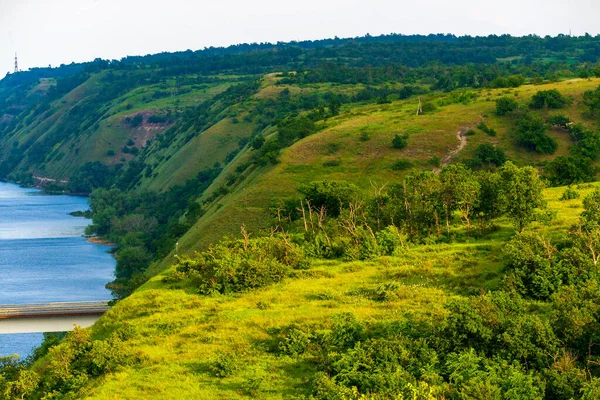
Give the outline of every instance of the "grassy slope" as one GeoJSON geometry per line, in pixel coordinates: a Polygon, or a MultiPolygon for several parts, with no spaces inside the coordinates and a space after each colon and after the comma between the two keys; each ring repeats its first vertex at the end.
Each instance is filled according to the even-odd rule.
{"type": "MultiPolygon", "coordinates": [[[[98,161],[109,164],[132,159],[131,155],[122,153],[122,149],[130,139],[134,141],[136,147],[141,148],[148,141],[166,128],[166,124],[147,124],[148,115],[166,110],[179,110],[197,105],[224,91],[231,85],[233,77],[212,84],[180,85],[177,92],[172,92],[173,85],[168,83],[139,86],[111,101],[98,106],[102,113],[102,118],[97,121],[97,125],[89,132],[76,132],[53,148],[43,168],[35,171],[34,175],[63,179],[67,178],[86,161],[98,161]],[[124,119],[142,112],[145,116],[145,121],[140,127],[132,128],[125,123],[124,119]],[[156,98],[152,97],[156,92],[171,93],[166,97],[156,98]],[[109,150],[116,152],[114,156],[106,155],[109,150]]],[[[84,83],[51,104],[51,112],[41,114],[30,121],[11,138],[3,138],[3,146],[12,146],[10,140],[14,138],[22,144],[31,140],[36,141],[43,140],[46,134],[51,131],[56,124],[68,117],[69,110],[79,102],[97,94],[103,87],[104,73],[94,74],[84,83]]],[[[38,91],[41,84],[48,85],[45,81],[33,89],[38,91]]],[[[20,167],[25,168],[26,159],[20,167]]]]}
{"type": "MultiPolygon", "coordinates": [[[[442,107],[432,114],[416,116],[416,98],[383,105],[358,105],[346,106],[339,117],[328,120],[322,131],[298,142],[283,152],[279,165],[257,168],[231,193],[219,199],[209,207],[205,216],[181,238],[179,248],[184,254],[203,249],[225,235],[238,232],[241,225],[254,232],[268,228],[271,219],[265,207],[276,204],[281,199],[297,196],[297,189],[301,184],[320,179],[341,179],[351,181],[367,191],[382,185],[399,181],[406,173],[390,169],[394,162],[402,158],[408,158],[418,167],[430,169],[428,162],[434,156],[441,158],[457,146],[457,131],[463,128],[476,126],[482,118],[497,131],[497,137],[491,137],[478,130],[474,136],[469,136],[467,146],[456,156],[455,161],[472,157],[478,144],[490,142],[505,150],[507,156],[518,164],[534,164],[567,154],[572,142],[566,133],[550,131],[550,135],[556,138],[559,146],[554,155],[544,155],[525,151],[515,146],[511,133],[510,118],[495,116],[495,99],[506,95],[515,96],[524,105],[537,91],[555,88],[574,100],[571,106],[551,112],[565,114],[578,122],[591,123],[582,118],[581,96],[584,91],[596,88],[600,83],[600,79],[575,80],[535,86],[529,85],[514,89],[478,90],[479,98],[468,104],[453,104],[442,107]],[[409,145],[403,150],[392,149],[390,144],[395,134],[409,134],[409,145]],[[332,160],[340,161],[338,166],[328,167],[323,164],[332,160]],[[363,132],[369,133],[370,139],[363,142],[360,137],[363,132]]],[[[204,199],[223,184],[223,178],[229,171],[225,170],[204,195],[204,199]]],[[[172,255],[151,268],[151,274],[167,267],[172,259],[172,255]]],[[[449,95],[437,94],[422,99],[435,102],[449,95]]]]}
{"type": "MultiPolygon", "coordinates": [[[[500,252],[502,243],[515,232],[506,221],[501,221],[502,229],[490,237],[465,243],[407,248],[401,256],[385,257],[369,262],[313,261],[309,277],[286,280],[278,285],[236,296],[197,296],[192,289],[167,287],[158,275],[129,298],[120,303],[104,316],[93,328],[95,335],[101,337],[116,328],[127,326],[136,334],[126,345],[133,351],[141,353],[144,361],[140,365],[124,368],[89,386],[88,398],[105,399],[169,398],[174,399],[230,399],[250,397],[243,387],[257,376],[262,376],[258,398],[275,399],[288,395],[307,393],[313,364],[303,357],[275,356],[265,350],[269,328],[286,326],[292,323],[311,327],[316,331],[329,328],[332,315],[350,310],[365,322],[400,321],[407,315],[421,319],[431,319],[444,313],[443,304],[450,298],[497,287],[502,266],[500,252]],[[221,354],[235,355],[238,367],[230,377],[216,378],[211,368],[221,354]],[[385,302],[374,300],[371,294],[379,285],[390,280],[401,284],[400,295],[397,299],[385,302]]],[[[582,210],[581,199],[564,202],[557,201],[565,188],[553,188],[545,191],[550,209],[558,212],[558,217],[551,226],[533,225],[531,229],[547,233],[568,227],[582,210]]],[[[589,187],[579,191],[583,197],[593,189],[589,187]]]]}

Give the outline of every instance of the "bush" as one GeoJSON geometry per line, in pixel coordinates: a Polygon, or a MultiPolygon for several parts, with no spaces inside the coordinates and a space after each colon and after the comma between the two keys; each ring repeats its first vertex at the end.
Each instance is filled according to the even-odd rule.
{"type": "Polygon", "coordinates": [[[224,294],[240,292],[257,288],[279,282],[289,274],[291,268],[301,269],[306,267],[306,261],[301,251],[296,246],[281,238],[269,237],[271,238],[248,239],[224,242],[213,247],[207,251],[192,257],[180,257],[176,266],[176,272],[169,277],[170,281],[190,280],[198,289],[201,294],[219,293],[224,294]]]}
{"type": "Polygon", "coordinates": [[[236,355],[232,354],[228,354],[217,352],[216,360],[212,364],[210,368],[216,377],[223,378],[229,376],[237,370],[239,369],[239,364],[238,364],[236,355]]]}
{"type": "Polygon", "coordinates": [[[497,148],[490,143],[485,143],[478,146],[476,150],[475,157],[475,165],[480,164],[481,166],[485,165],[492,166],[502,166],[508,160],[503,150],[497,148]]]}
{"type": "Polygon", "coordinates": [[[563,193],[559,199],[561,201],[566,201],[576,199],[580,197],[580,194],[570,186],[563,192],[563,193]]]}
{"type": "Polygon", "coordinates": [[[380,249],[380,253],[386,255],[393,255],[396,249],[402,246],[402,237],[397,227],[393,226],[389,226],[381,230],[376,233],[377,243],[380,249]]]}
{"type": "Polygon", "coordinates": [[[396,149],[401,149],[405,148],[408,144],[408,135],[400,135],[396,134],[393,139],[392,142],[392,147],[396,149]]]}
{"type": "Polygon", "coordinates": [[[550,109],[557,109],[562,107],[570,103],[569,99],[564,97],[559,91],[555,89],[550,89],[552,90],[539,91],[532,97],[530,105],[531,109],[541,109],[546,107],[550,109]]]}
{"type": "Polygon", "coordinates": [[[507,97],[502,97],[496,101],[496,112],[499,116],[503,116],[514,111],[518,109],[518,105],[517,101],[511,98],[507,97]]]}
{"type": "Polygon", "coordinates": [[[484,121],[481,121],[476,127],[485,133],[490,136],[496,136],[496,131],[492,128],[488,127],[484,121]]]}
{"type": "Polygon", "coordinates": [[[555,264],[553,256],[556,251],[546,240],[538,235],[529,233],[521,233],[508,242],[504,249],[504,255],[507,262],[507,271],[505,282],[509,287],[522,295],[539,299],[546,299],[560,287],[562,278],[559,270],[555,264]]]}
{"type": "Polygon", "coordinates": [[[578,156],[559,156],[546,165],[544,172],[546,177],[553,186],[569,185],[577,183],[594,181],[598,170],[590,158],[578,156]]]}
{"type": "Polygon", "coordinates": [[[408,159],[399,159],[401,160],[397,160],[394,164],[393,163],[391,169],[396,171],[401,170],[406,170],[412,167],[412,162],[408,159]]]}
{"type": "Polygon", "coordinates": [[[521,117],[517,123],[517,129],[516,136],[518,145],[523,147],[530,151],[536,151],[545,154],[550,154],[555,152],[558,146],[556,141],[545,133],[546,129],[543,121],[538,117],[530,115],[525,115],[521,117]]]}
{"type": "Polygon", "coordinates": [[[284,335],[279,342],[278,347],[278,351],[283,354],[294,356],[300,355],[307,351],[306,350],[311,342],[312,336],[310,333],[307,333],[296,327],[292,326],[284,329],[284,335]]]}
{"type": "Polygon", "coordinates": [[[421,109],[422,113],[428,113],[433,112],[437,110],[437,108],[433,103],[429,102],[425,102],[424,104],[423,102],[421,109]]]}

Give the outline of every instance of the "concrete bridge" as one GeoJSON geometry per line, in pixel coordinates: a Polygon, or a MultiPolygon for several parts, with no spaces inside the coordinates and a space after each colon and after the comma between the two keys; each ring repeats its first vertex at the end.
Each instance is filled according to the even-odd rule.
{"type": "Polygon", "coordinates": [[[90,326],[103,314],[110,308],[107,301],[86,301],[84,302],[64,302],[10,305],[0,305],[0,334],[30,333],[43,332],[57,332],[73,330],[75,326],[86,327],[90,326]]]}

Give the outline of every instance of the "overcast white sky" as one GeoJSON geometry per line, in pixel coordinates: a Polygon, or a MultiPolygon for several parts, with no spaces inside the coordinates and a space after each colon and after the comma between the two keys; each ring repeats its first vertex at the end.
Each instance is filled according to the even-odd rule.
{"type": "Polygon", "coordinates": [[[537,34],[541,36],[568,33],[571,28],[574,35],[600,33],[600,0],[370,0],[366,1],[350,0],[212,0],[208,1],[172,0],[0,0],[0,77],[14,68],[14,53],[18,52],[20,69],[91,60],[95,58],[118,59],[127,55],[142,55],[164,51],[195,50],[210,46],[223,46],[245,42],[283,41],[355,36],[367,34],[398,33],[406,34],[448,33],[478,35],[509,33],[513,35],[537,34]]]}

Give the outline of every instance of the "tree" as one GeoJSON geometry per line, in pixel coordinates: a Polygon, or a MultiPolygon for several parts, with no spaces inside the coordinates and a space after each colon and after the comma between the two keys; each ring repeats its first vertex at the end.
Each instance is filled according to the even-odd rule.
{"type": "Polygon", "coordinates": [[[545,170],[545,175],[550,181],[552,185],[557,186],[566,185],[583,182],[589,182],[594,180],[598,169],[593,164],[592,160],[586,157],[578,156],[559,156],[546,165],[545,170]]]}
{"type": "Polygon", "coordinates": [[[478,205],[480,185],[473,172],[461,164],[453,164],[444,168],[440,174],[440,178],[442,185],[442,200],[446,215],[446,228],[449,235],[449,220],[451,212],[455,207],[460,213],[460,218],[466,224],[469,234],[471,228],[471,221],[473,210],[478,205]]]}
{"type": "Polygon", "coordinates": [[[594,192],[585,198],[583,202],[584,208],[579,221],[574,230],[575,244],[586,254],[590,255],[593,265],[597,266],[600,260],[600,189],[597,188],[594,192]]]}
{"type": "Polygon", "coordinates": [[[152,255],[143,247],[139,246],[133,247],[125,247],[118,251],[117,256],[117,264],[115,274],[117,278],[129,278],[144,271],[148,266],[152,259],[152,255]]]}
{"type": "Polygon", "coordinates": [[[592,91],[586,91],[583,96],[583,102],[588,108],[588,114],[593,117],[597,117],[600,113],[600,86],[592,91]]]}
{"type": "Polygon", "coordinates": [[[544,122],[539,117],[527,114],[525,114],[518,120],[516,136],[518,145],[523,147],[530,151],[536,151],[545,154],[550,154],[555,152],[558,146],[556,141],[545,133],[546,129],[544,122]]]}
{"type": "Polygon", "coordinates": [[[252,148],[257,150],[261,148],[264,144],[265,143],[265,139],[264,136],[260,135],[254,138],[251,144],[252,148]]]}
{"type": "Polygon", "coordinates": [[[339,216],[341,209],[349,204],[356,196],[358,192],[358,188],[353,184],[342,181],[317,181],[302,186],[299,190],[304,195],[304,199],[309,203],[312,209],[319,210],[324,207],[328,215],[335,217],[339,216]]]}
{"type": "Polygon", "coordinates": [[[503,150],[496,148],[493,144],[489,143],[483,143],[477,147],[473,164],[479,164],[482,166],[495,166],[497,167],[503,165],[507,159],[505,154],[503,150]]]}
{"type": "Polygon", "coordinates": [[[562,95],[559,91],[555,89],[550,89],[552,90],[539,91],[533,96],[530,103],[530,107],[533,109],[543,109],[541,108],[557,109],[562,107],[570,103],[570,100],[562,95]]]}
{"type": "Polygon", "coordinates": [[[499,170],[502,177],[507,207],[506,211],[508,215],[512,220],[518,232],[522,232],[526,226],[534,220],[535,213],[535,209],[545,207],[546,203],[543,196],[544,183],[540,178],[538,171],[534,167],[528,166],[520,168],[509,161],[499,170]]]}
{"type": "Polygon", "coordinates": [[[518,105],[517,101],[511,98],[507,97],[502,97],[496,101],[496,112],[499,116],[503,116],[514,111],[518,109],[518,105]]]}
{"type": "Polygon", "coordinates": [[[482,232],[490,226],[493,219],[502,215],[506,209],[506,197],[503,188],[502,178],[499,173],[494,173],[483,171],[476,175],[480,186],[479,201],[472,213],[480,220],[482,232]]]}

